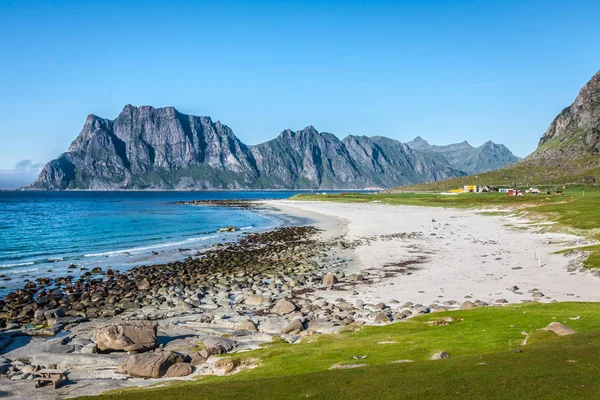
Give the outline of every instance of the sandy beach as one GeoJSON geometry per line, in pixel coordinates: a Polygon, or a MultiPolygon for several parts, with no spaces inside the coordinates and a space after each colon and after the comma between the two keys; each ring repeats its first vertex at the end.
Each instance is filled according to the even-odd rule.
{"type": "MultiPolygon", "coordinates": [[[[361,293],[355,297],[367,302],[388,302],[392,300],[430,304],[434,302],[450,301],[463,302],[466,296],[491,303],[504,299],[511,304],[533,299],[531,291],[538,290],[545,295],[535,299],[542,302],[557,301],[600,301],[600,280],[589,272],[581,269],[581,255],[564,255],[555,253],[566,248],[585,245],[588,241],[574,235],[547,232],[547,224],[535,224],[525,219],[507,216],[485,215],[480,211],[428,207],[292,201],[271,201],[270,204],[284,212],[314,219],[317,226],[327,231],[329,236],[341,235],[346,242],[361,242],[355,249],[343,252],[349,260],[345,273],[365,271],[381,277],[376,285],[361,285],[355,289],[361,293]],[[411,274],[386,274],[386,270],[395,270],[393,264],[419,260],[411,274]],[[411,238],[384,238],[398,233],[419,234],[411,238]]],[[[330,298],[337,294],[322,292],[323,296],[330,298]]]]}
{"type": "MultiPolygon", "coordinates": [[[[555,254],[559,250],[587,244],[585,239],[572,235],[548,231],[551,225],[506,215],[485,215],[481,211],[377,204],[352,204],[279,200],[260,202],[269,209],[257,212],[290,215],[307,221],[321,231],[315,234],[313,228],[289,227],[249,237],[246,243],[217,247],[198,258],[179,263],[149,266],[103,279],[86,278],[85,285],[75,283],[83,294],[72,301],[65,295],[57,309],[35,308],[31,299],[22,293],[12,298],[20,309],[28,306],[30,311],[19,314],[0,334],[2,350],[0,392],[5,397],[40,399],[64,398],[97,394],[110,389],[158,384],[163,381],[237,372],[241,367],[222,365],[216,355],[254,349],[276,337],[297,344],[305,335],[337,333],[343,326],[394,323],[419,314],[458,309],[465,301],[479,307],[531,301],[600,301],[600,278],[581,267],[582,254],[555,254]],[[32,380],[38,370],[48,366],[70,371],[70,383],[58,389],[48,388],[35,389],[32,380]],[[121,332],[144,330],[149,343],[143,350],[120,348],[121,332]],[[165,357],[177,357],[174,374],[145,370],[146,364],[165,362],[165,357]],[[30,320],[47,327],[44,332],[28,327],[30,320]],[[109,342],[108,350],[99,348],[100,337],[109,342]],[[152,328],[139,328],[138,323],[152,323],[152,328]],[[165,277],[165,272],[178,274],[174,279],[165,277]]],[[[70,282],[61,289],[68,293],[74,286],[70,282]]]]}

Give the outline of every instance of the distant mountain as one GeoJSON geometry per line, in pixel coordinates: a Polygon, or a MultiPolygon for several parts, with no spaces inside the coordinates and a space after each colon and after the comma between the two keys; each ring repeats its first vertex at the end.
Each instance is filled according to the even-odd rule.
{"type": "Polygon", "coordinates": [[[469,175],[494,170],[515,163],[521,159],[514,155],[506,146],[489,141],[478,147],[474,147],[465,141],[460,143],[441,146],[431,145],[421,137],[417,137],[412,141],[407,143],[410,147],[422,152],[429,152],[441,155],[446,159],[453,168],[463,171],[469,175]]]}
{"type": "MultiPolygon", "coordinates": [[[[172,107],[159,108],[127,105],[115,120],[109,120],[89,114],[82,130],[66,152],[45,165],[37,180],[25,189],[52,190],[83,189],[94,190],[163,189],[332,189],[384,187],[434,181],[465,175],[459,164],[458,153],[419,149],[384,137],[349,136],[342,141],[332,134],[318,131],[310,125],[301,131],[284,130],[273,140],[254,146],[247,146],[236,137],[230,128],[218,121],[214,122],[208,117],[198,117],[181,113],[172,107]]],[[[470,168],[480,168],[479,153],[472,151],[464,165],[470,168]]],[[[498,145],[490,144],[495,152],[498,145]]],[[[484,158],[489,163],[490,157],[484,158]]]]}
{"type": "MultiPolygon", "coordinates": [[[[522,160],[514,164],[491,172],[431,184],[421,185],[410,188],[416,190],[437,190],[461,186],[465,184],[509,185],[514,184],[525,186],[530,185],[586,183],[592,183],[600,180],[600,70],[583,86],[573,103],[556,116],[540,140],[537,149],[531,154],[522,160]]],[[[422,139],[418,139],[416,147],[421,145],[422,139]]]]}

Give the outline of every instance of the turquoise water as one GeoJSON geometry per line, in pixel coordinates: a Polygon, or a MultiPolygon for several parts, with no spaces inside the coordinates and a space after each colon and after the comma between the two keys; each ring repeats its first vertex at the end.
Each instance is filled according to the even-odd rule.
{"type": "Polygon", "coordinates": [[[202,199],[274,199],[287,198],[295,192],[263,192],[0,192],[0,276],[0,293],[23,286],[23,281],[41,276],[79,275],[82,267],[90,269],[95,267],[119,269],[127,269],[137,265],[152,264],[185,258],[215,243],[234,240],[243,232],[254,232],[268,230],[287,223],[300,223],[292,218],[223,207],[198,207],[173,204],[178,201],[202,199]],[[216,233],[218,228],[231,225],[241,228],[241,233],[216,233]],[[78,265],[76,269],[67,269],[72,264],[78,265]]]}

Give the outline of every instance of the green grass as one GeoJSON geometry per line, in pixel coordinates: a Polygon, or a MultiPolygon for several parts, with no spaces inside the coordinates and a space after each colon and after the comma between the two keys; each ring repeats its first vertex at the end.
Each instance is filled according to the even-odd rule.
{"type": "Polygon", "coordinates": [[[563,303],[547,304],[529,303],[527,304],[430,314],[382,327],[365,327],[357,332],[305,338],[300,344],[292,345],[280,341],[260,350],[233,355],[232,359],[239,363],[249,359],[260,359],[260,367],[225,377],[206,377],[196,381],[180,383],[163,388],[118,391],[101,397],[108,399],[156,399],[173,398],[182,399],[203,398],[286,399],[309,398],[328,399],[456,398],[487,398],[491,399],[514,398],[591,398],[600,394],[599,356],[600,352],[600,303],[563,303]],[[532,333],[554,321],[562,322],[576,330],[579,334],[562,338],[543,333],[532,334],[527,345],[522,345],[523,332],[532,333]],[[343,370],[329,370],[336,363],[346,364],[363,363],[368,367],[343,370]],[[432,326],[427,322],[452,316],[454,322],[446,326],[432,326]],[[448,360],[428,361],[432,354],[443,350],[451,354],[448,360]],[[353,360],[353,355],[367,355],[367,359],[353,360]],[[409,359],[414,363],[393,363],[393,361],[409,359]],[[575,321],[568,318],[581,317],[575,321]]]}
{"type": "MultiPolygon", "coordinates": [[[[583,153],[575,158],[566,158],[559,155],[549,157],[548,161],[525,160],[501,169],[469,176],[461,177],[440,181],[395,188],[399,191],[444,191],[461,187],[465,185],[487,185],[505,187],[510,187],[513,183],[520,187],[541,186],[569,184],[582,184],[584,176],[593,176],[600,181],[600,168],[598,155],[591,153],[583,153]]],[[[548,143],[549,148],[554,147],[555,139],[548,143]]]]}

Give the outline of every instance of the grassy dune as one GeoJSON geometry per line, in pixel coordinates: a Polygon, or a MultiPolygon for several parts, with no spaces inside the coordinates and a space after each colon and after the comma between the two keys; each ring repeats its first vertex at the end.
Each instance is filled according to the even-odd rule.
{"type": "Polygon", "coordinates": [[[356,332],[310,337],[295,345],[277,341],[262,349],[225,358],[228,362],[241,366],[245,361],[260,362],[260,367],[225,377],[206,377],[196,381],[180,383],[154,389],[118,391],[101,397],[107,399],[164,399],[168,398],[187,399],[205,398],[226,399],[294,399],[305,398],[330,399],[395,399],[399,398],[430,399],[462,398],[471,399],[534,399],[597,398],[600,394],[600,377],[598,373],[600,350],[600,303],[567,303],[545,304],[527,304],[430,314],[382,327],[365,327],[356,332]],[[556,321],[562,322],[578,331],[576,335],[560,338],[551,333],[537,331],[556,321]],[[442,350],[450,354],[450,359],[430,361],[431,355],[442,350]],[[367,364],[363,367],[348,369],[329,369],[335,364],[367,364]],[[453,321],[446,325],[431,324],[449,318],[453,321]],[[524,332],[529,334],[528,344],[523,345],[524,332]],[[368,356],[357,361],[352,356],[368,356]],[[414,360],[410,364],[399,360],[414,360]]]}

